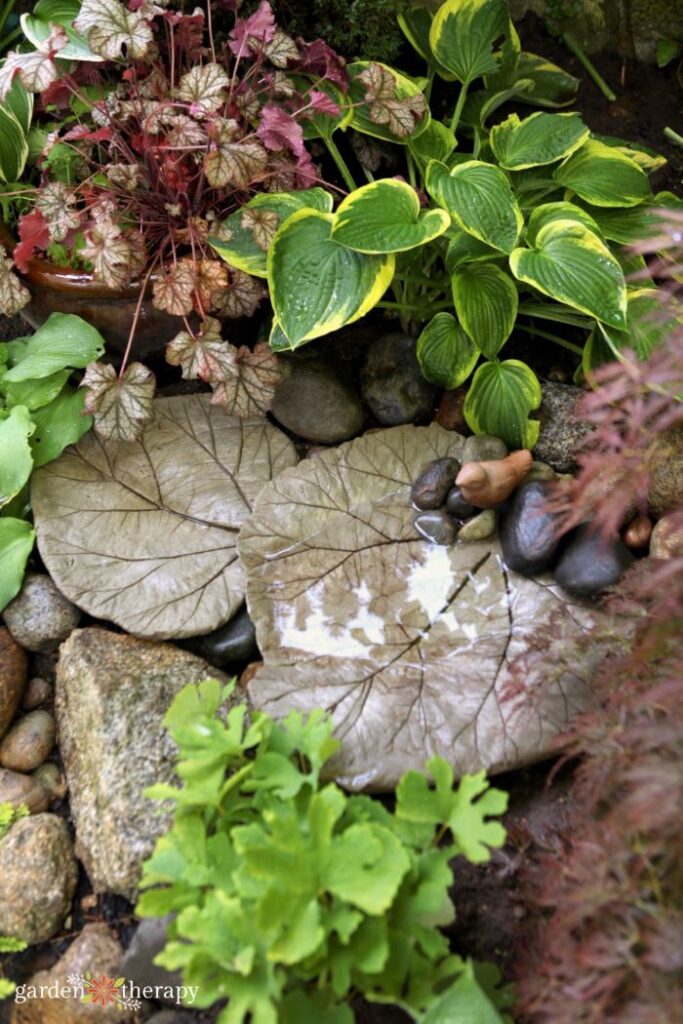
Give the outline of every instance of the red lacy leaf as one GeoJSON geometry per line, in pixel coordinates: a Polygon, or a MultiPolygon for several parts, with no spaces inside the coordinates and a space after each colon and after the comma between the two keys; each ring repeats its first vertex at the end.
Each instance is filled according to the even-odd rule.
{"type": "Polygon", "coordinates": [[[336,84],[346,90],[349,84],[349,79],[345,60],[339,55],[320,38],[309,44],[302,39],[296,39],[301,55],[300,66],[302,70],[323,78],[336,84]]]}
{"type": "Polygon", "coordinates": [[[250,50],[258,50],[273,39],[276,29],[275,19],[270,5],[266,0],[262,0],[257,10],[249,17],[245,19],[238,19],[229,35],[230,41],[228,45],[233,53],[238,56],[243,56],[250,50]]]}
{"type": "Polygon", "coordinates": [[[95,142],[110,141],[113,135],[112,127],[104,126],[91,131],[87,125],[83,124],[75,127],[66,132],[63,138],[66,141],[74,140],[95,142]]]}
{"type": "Polygon", "coordinates": [[[20,240],[13,252],[13,260],[18,269],[23,273],[28,272],[28,263],[37,250],[45,250],[50,243],[50,234],[48,224],[42,212],[35,208],[32,212],[23,215],[19,220],[18,231],[20,240]]]}
{"type": "Polygon", "coordinates": [[[261,114],[261,121],[256,133],[267,148],[274,151],[289,150],[294,153],[297,157],[301,157],[305,151],[302,128],[293,117],[274,104],[266,104],[263,108],[261,114]]]}
{"type": "Polygon", "coordinates": [[[317,113],[326,114],[335,117],[339,116],[341,111],[339,106],[327,93],[317,90],[311,90],[307,97],[311,106],[312,111],[317,113]]]}

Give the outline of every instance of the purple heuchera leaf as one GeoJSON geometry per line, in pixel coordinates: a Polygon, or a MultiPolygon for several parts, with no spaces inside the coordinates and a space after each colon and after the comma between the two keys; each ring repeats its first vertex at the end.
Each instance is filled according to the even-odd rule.
{"type": "Polygon", "coordinates": [[[292,115],[288,114],[280,107],[273,104],[266,104],[261,111],[261,122],[256,133],[267,149],[276,151],[288,149],[301,159],[305,152],[302,128],[296,121],[292,115]]]}
{"type": "Polygon", "coordinates": [[[257,10],[249,17],[245,19],[238,19],[229,35],[230,40],[229,47],[234,54],[239,56],[247,53],[250,48],[259,47],[271,41],[275,33],[276,27],[274,15],[267,0],[262,0],[257,10]]]}
{"type": "Polygon", "coordinates": [[[340,115],[340,107],[330,96],[323,92],[318,90],[312,90],[308,95],[312,110],[317,113],[326,114],[335,117],[340,115]]]}
{"type": "Polygon", "coordinates": [[[301,70],[315,74],[338,85],[346,91],[349,84],[349,80],[344,59],[339,55],[321,39],[308,43],[299,37],[296,41],[301,54],[300,66],[301,70]]]}

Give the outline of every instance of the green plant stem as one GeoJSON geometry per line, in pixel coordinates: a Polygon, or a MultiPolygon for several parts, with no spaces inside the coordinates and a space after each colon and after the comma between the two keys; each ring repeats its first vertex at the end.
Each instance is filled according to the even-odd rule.
{"type": "Polygon", "coordinates": [[[607,99],[612,102],[616,100],[616,95],[607,84],[578,42],[570,32],[563,34],[562,39],[569,50],[577,57],[589,76],[607,99]]]}
{"type": "Polygon", "coordinates": [[[564,339],[559,336],[531,325],[526,325],[524,329],[531,334],[553,342],[558,345],[579,356],[583,355],[583,349],[579,346],[564,339]]]}
{"type": "Polygon", "coordinates": [[[469,83],[464,82],[461,87],[460,91],[453,114],[450,125],[451,130],[455,133],[457,129],[464,105],[467,95],[469,83]]]}
{"type": "Polygon", "coordinates": [[[401,313],[405,311],[417,312],[421,314],[425,317],[441,310],[454,308],[452,302],[433,303],[429,303],[418,305],[407,304],[402,302],[381,301],[376,304],[376,308],[390,309],[401,313]]]}
{"type": "Polygon", "coordinates": [[[349,190],[353,191],[357,188],[356,184],[344,159],[332,137],[326,137],[324,140],[329,152],[333,159],[349,190]]]}
{"type": "Polygon", "coordinates": [[[665,137],[675,144],[683,148],[683,137],[673,129],[667,126],[663,131],[665,137]]]}

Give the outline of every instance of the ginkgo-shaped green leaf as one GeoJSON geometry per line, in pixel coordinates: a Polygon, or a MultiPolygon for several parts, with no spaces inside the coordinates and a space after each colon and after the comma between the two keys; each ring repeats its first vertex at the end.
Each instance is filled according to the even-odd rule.
{"type": "Polygon", "coordinates": [[[26,564],[34,545],[35,535],[32,527],[27,521],[7,516],[0,516],[0,612],[14,598],[19,591],[23,580],[26,564]]]}
{"type": "Polygon", "coordinates": [[[490,848],[503,846],[506,834],[505,829],[499,821],[488,821],[487,818],[499,816],[507,809],[508,795],[500,790],[491,789],[483,771],[463,779],[458,787],[454,789],[454,774],[451,765],[439,756],[427,761],[426,766],[434,781],[433,789],[424,774],[413,771],[407,772],[400,781],[396,793],[397,799],[396,812],[397,818],[416,823],[447,823],[460,850],[473,864],[490,860],[490,848]]]}
{"type": "Polygon", "coordinates": [[[436,209],[422,211],[417,193],[408,183],[393,179],[381,179],[359,188],[346,197],[337,209],[331,236],[334,241],[358,252],[372,254],[381,254],[405,251],[424,244],[441,235],[450,225],[450,216],[444,210],[436,209]]]}
{"type": "Polygon", "coordinates": [[[465,265],[453,275],[451,279],[454,302],[458,318],[474,343],[488,359],[494,358],[510,336],[517,316],[518,304],[518,293],[514,282],[507,272],[488,262],[465,265]]]}
{"type": "Polygon", "coordinates": [[[553,173],[554,180],[570,189],[587,202],[599,207],[633,207],[650,197],[652,193],[648,177],[633,159],[617,149],[591,138],[561,164],[553,173]]]}
{"type": "Polygon", "coordinates": [[[428,166],[426,182],[430,193],[447,211],[461,228],[485,243],[502,252],[510,253],[517,242],[523,223],[522,214],[507,177],[502,170],[491,164],[476,160],[468,160],[458,164],[450,171],[441,163],[433,160],[428,166]]]}
{"type": "Polygon", "coordinates": [[[484,433],[503,438],[510,448],[533,448],[538,438],[540,427],[538,421],[529,420],[529,414],[539,407],[542,395],[539,382],[532,370],[523,362],[512,359],[502,362],[496,361],[483,363],[476,371],[469,388],[464,406],[464,413],[467,424],[475,433],[484,433]]]}
{"type": "Polygon", "coordinates": [[[580,147],[591,134],[578,113],[555,113],[537,112],[522,120],[514,112],[503,122],[493,127],[490,134],[490,145],[500,165],[509,170],[520,170],[552,163],[568,156],[580,147]]]}
{"type": "Polygon", "coordinates": [[[477,346],[451,313],[441,312],[435,315],[423,329],[417,341],[416,354],[423,374],[428,381],[440,387],[448,389],[459,387],[469,376],[477,362],[480,352],[477,346]]]}
{"type": "Polygon", "coordinates": [[[510,256],[510,267],[516,278],[533,286],[543,293],[620,330],[626,328],[626,284],[621,266],[603,242],[588,228],[576,221],[559,220],[548,224],[538,232],[532,249],[518,248],[510,256]]]}
{"type": "Polygon", "coordinates": [[[304,209],[293,214],[279,228],[268,254],[268,280],[272,304],[278,323],[293,347],[339,329],[365,315],[378,302],[393,278],[395,263],[393,255],[368,255],[356,252],[337,243],[332,237],[335,215],[304,209]]]}
{"type": "Polygon", "coordinates": [[[496,72],[498,65],[493,55],[494,43],[505,33],[508,23],[508,9],[505,0],[446,0],[437,11],[430,30],[429,40],[431,49],[438,62],[458,78],[461,83],[468,83],[482,75],[496,72]]]}
{"type": "Polygon", "coordinates": [[[320,187],[294,192],[272,193],[259,193],[223,221],[217,234],[209,239],[210,244],[231,266],[257,277],[267,278],[266,254],[280,224],[296,211],[307,208],[329,213],[333,205],[333,196],[320,187]]]}

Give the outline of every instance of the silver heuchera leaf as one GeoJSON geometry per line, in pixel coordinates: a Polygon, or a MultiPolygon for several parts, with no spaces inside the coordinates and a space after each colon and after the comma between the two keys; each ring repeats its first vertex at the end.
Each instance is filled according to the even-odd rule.
{"type": "Polygon", "coordinates": [[[545,757],[570,714],[588,705],[593,697],[587,681],[572,673],[559,678],[535,704],[503,699],[513,680],[512,665],[525,652],[530,652],[525,681],[531,685],[554,669],[553,651],[534,655],[531,642],[538,629],[555,615],[558,644],[576,638],[600,612],[572,605],[550,579],[530,580],[505,569],[496,540],[437,548],[415,535],[409,487],[423,466],[435,458],[460,455],[464,439],[433,424],[428,429],[405,426],[373,433],[306,460],[265,486],[237,544],[247,575],[247,599],[264,662],[248,688],[254,706],[280,718],[293,709],[325,708],[332,714],[342,746],[331,765],[334,776],[351,789],[391,790],[407,768],[421,770],[427,757],[438,753],[449,760],[459,775],[484,769],[495,773],[545,757]]]}
{"type": "Polygon", "coordinates": [[[93,616],[111,620],[130,633],[151,639],[179,638],[206,633],[230,619],[244,599],[245,579],[236,551],[237,534],[262,486],[274,475],[297,462],[292,442],[263,419],[238,420],[211,406],[207,395],[162,398],[155,403],[154,418],[137,443],[105,442],[92,433],[53,462],[34,473],[32,480],[32,504],[41,555],[61,592],[93,616]]]}

